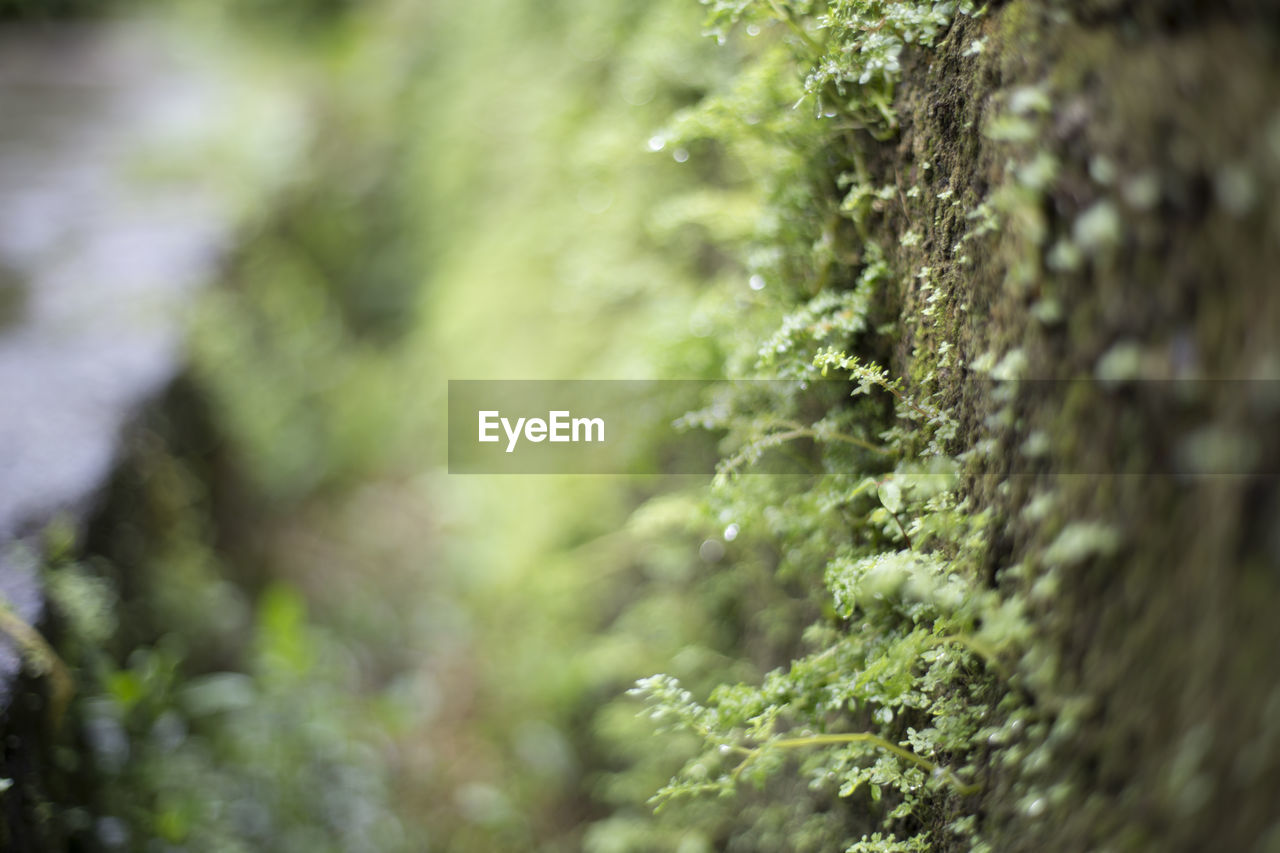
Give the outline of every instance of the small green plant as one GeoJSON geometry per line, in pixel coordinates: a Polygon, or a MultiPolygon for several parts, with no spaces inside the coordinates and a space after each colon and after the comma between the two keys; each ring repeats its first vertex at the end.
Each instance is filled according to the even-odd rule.
{"type": "MultiPolygon", "coordinates": [[[[1008,663],[1027,636],[1021,612],[975,582],[974,569],[984,548],[985,515],[971,513],[956,496],[953,464],[938,456],[926,467],[919,457],[907,457],[887,472],[859,477],[833,472],[803,481],[803,502],[791,486],[770,480],[773,526],[789,559],[776,568],[782,574],[805,572],[808,559],[822,564],[827,614],[805,632],[802,643],[819,648],[767,673],[760,684],[720,685],[702,703],[669,674],[642,679],[632,693],[648,702],[650,717],[661,729],[695,734],[703,745],[653,800],[662,809],[675,800],[703,795],[727,796],[748,789],[767,791],[772,776],[790,774],[805,780],[810,792],[861,804],[862,814],[875,816],[879,834],[867,834],[859,844],[925,845],[925,835],[914,831],[934,803],[950,794],[963,798],[980,791],[970,761],[988,733],[995,699],[1009,694],[1008,663]]],[[[914,438],[914,432],[944,433],[954,425],[944,414],[915,401],[880,370],[828,352],[821,360],[853,373],[855,397],[872,388],[888,389],[913,426],[893,428],[890,440],[861,458],[880,461],[913,445],[937,446],[914,438]]],[[[759,488],[740,488],[753,477],[724,476],[717,485],[724,517],[751,518],[759,488]]],[[[779,436],[766,415],[757,419],[769,426],[756,446],[779,436]]],[[[870,845],[861,849],[915,849],[870,845]]],[[[765,542],[768,530],[754,535],[765,542]]]]}
{"type": "Polygon", "coordinates": [[[667,134],[685,146],[714,141],[756,170],[765,202],[757,233],[740,247],[750,275],[769,285],[765,304],[774,328],[730,362],[748,375],[785,381],[733,390],[685,420],[726,431],[724,455],[709,504],[714,515],[731,526],[735,573],[761,563],[809,621],[787,620],[768,648],[790,662],[770,667],[756,680],[689,687],[669,673],[639,680],[631,695],[645,701],[650,722],[699,744],[652,800],[662,814],[730,797],[744,804],[740,830],[717,830],[749,850],[779,826],[792,848],[917,852],[955,841],[982,850],[980,821],[964,807],[981,791],[982,754],[1005,717],[1024,702],[1013,672],[1029,633],[1021,605],[1004,599],[982,581],[991,517],[971,504],[962,491],[960,425],[938,396],[887,371],[904,282],[915,277],[928,297],[936,271],[898,266],[897,256],[918,249],[925,235],[907,211],[922,190],[881,174],[881,145],[898,131],[893,96],[909,51],[926,50],[944,39],[956,14],[981,14],[971,3],[868,2],[710,2],[709,28],[723,42],[743,31],[752,61],[726,92],[679,116],[667,134]],[[793,463],[793,476],[744,476],[781,452],[793,463]],[[821,824],[803,816],[825,810],[842,818],[821,824]]]}

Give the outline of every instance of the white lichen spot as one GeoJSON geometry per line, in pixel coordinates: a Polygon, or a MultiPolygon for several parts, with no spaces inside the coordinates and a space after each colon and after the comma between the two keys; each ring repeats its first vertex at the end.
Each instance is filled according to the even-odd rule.
{"type": "Polygon", "coordinates": [[[1256,205],[1258,198],[1257,182],[1249,170],[1239,165],[1228,165],[1219,170],[1214,181],[1215,195],[1219,204],[1232,215],[1239,217],[1247,215],[1256,205]]]}
{"type": "Polygon", "coordinates": [[[1103,200],[1096,203],[1077,218],[1073,228],[1073,239],[1077,246],[1087,254],[1095,255],[1103,251],[1113,249],[1121,242],[1123,235],[1121,218],[1114,204],[1107,200],[1103,200]]]}

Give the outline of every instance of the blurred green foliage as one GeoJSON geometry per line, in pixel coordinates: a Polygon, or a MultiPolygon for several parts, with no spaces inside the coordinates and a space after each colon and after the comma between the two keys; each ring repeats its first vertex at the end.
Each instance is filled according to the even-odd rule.
{"type": "MultiPolygon", "coordinates": [[[[741,285],[685,210],[697,208],[699,182],[721,168],[713,159],[683,162],[646,144],[665,119],[727,74],[728,62],[699,37],[696,9],[672,2],[641,10],[575,4],[533,9],[492,2],[492,8],[373,3],[302,38],[252,16],[243,21],[192,3],[178,10],[189,27],[231,27],[232,38],[205,36],[263,94],[226,119],[232,136],[194,152],[244,214],[240,245],[192,320],[191,379],[208,423],[194,430],[187,398],[145,433],[127,468],[139,475],[111,503],[121,509],[87,547],[98,561],[50,567],[66,628],[65,655],[82,682],[72,719],[87,748],[71,764],[80,787],[60,794],[59,832],[87,847],[218,849],[574,849],[624,795],[636,815],[679,760],[680,745],[647,747],[636,757],[654,764],[616,778],[626,755],[650,736],[630,706],[597,713],[637,678],[686,651],[707,671],[734,648],[745,613],[714,621],[684,592],[710,571],[693,527],[643,561],[644,541],[620,529],[631,508],[668,485],[567,478],[449,480],[440,470],[445,379],[458,376],[716,376],[725,352],[708,327],[725,291],[741,285]],[[110,633],[86,613],[121,613],[110,633]]],[[[743,231],[741,212],[712,227],[743,231]]],[[[719,596],[734,608],[732,584],[719,596]]]]}

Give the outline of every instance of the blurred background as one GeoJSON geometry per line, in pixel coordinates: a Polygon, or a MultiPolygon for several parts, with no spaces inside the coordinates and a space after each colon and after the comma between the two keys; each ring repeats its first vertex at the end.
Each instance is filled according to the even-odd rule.
{"type": "MultiPolygon", "coordinates": [[[[11,849],[326,850],[707,849],[708,837],[655,824],[645,800],[680,766],[681,741],[659,742],[622,694],[637,678],[661,669],[731,671],[741,615],[711,621],[686,591],[711,573],[698,547],[719,524],[680,482],[592,477],[448,477],[443,470],[447,378],[695,378],[721,375],[725,356],[714,336],[726,290],[753,295],[709,242],[699,182],[733,183],[732,164],[668,147],[659,133],[672,114],[725,78],[733,58],[702,37],[698,5],[679,1],[642,4],[273,0],[105,3],[67,1],[0,4],[0,256],[11,468],[9,526],[35,544],[60,653],[77,681],[68,730],[13,750],[6,767],[22,794],[5,800],[11,849]],[[644,550],[624,523],[634,507],[667,494],[643,525],[669,532],[664,548],[644,550]]],[[[10,727],[45,726],[41,711],[14,709],[10,727]]],[[[9,558],[10,599],[19,604],[20,559],[9,558]]],[[[729,208],[719,227],[728,235],[746,226],[729,208]]]]}

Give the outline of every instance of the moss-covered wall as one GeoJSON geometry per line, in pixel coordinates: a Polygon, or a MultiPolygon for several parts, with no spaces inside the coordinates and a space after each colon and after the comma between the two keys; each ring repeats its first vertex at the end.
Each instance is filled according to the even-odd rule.
{"type": "Polygon", "coordinates": [[[998,829],[988,837],[996,850],[1272,850],[1280,841],[1274,803],[1280,784],[1276,737],[1280,732],[1280,626],[1270,613],[1280,599],[1280,495],[1276,483],[1275,397],[1270,385],[1213,380],[1276,380],[1280,320],[1280,36],[1269,4],[1095,3],[1083,8],[1016,1],[992,6],[986,19],[960,19],[937,56],[921,57],[900,89],[903,138],[889,156],[895,174],[926,189],[904,217],[926,237],[900,264],[932,267],[933,294],[914,283],[904,293],[899,365],[917,379],[932,374],[974,436],[994,432],[985,420],[998,408],[968,365],[1018,352],[1023,377],[1087,381],[1043,387],[1015,409],[1007,435],[969,486],[982,503],[1001,510],[989,563],[994,585],[1028,599],[1041,646],[1029,674],[1037,704],[1054,718],[1049,751],[992,773],[982,807],[998,829]],[[1083,559],[1056,563],[1045,552],[1072,522],[1102,522],[1118,531],[1121,541],[1083,559]],[[1257,456],[1252,469],[1208,453],[1196,463],[1185,457],[1206,423],[1215,423],[1257,456]],[[980,202],[994,200],[1001,221],[996,236],[959,245],[980,202]],[[1053,450],[1040,465],[1014,457],[1033,430],[1045,430],[1053,450]],[[1197,402],[1177,405],[1175,386],[1162,380],[1190,380],[1197,402]],[[1093,380],[1102,377],[1139,381],[1107,390],[1093,380]],[[938,364],[944,342],[956,354],[949,369],[938,364]],[[921,319],[927,298],[938,307],[932,322],[921,319]],[[1023,798],[1029,784],[1047,792],[1042,800],[1023,798]]]}
{"type": "MultiPolygon", "coordinates": [[[[889,836],[868,838],[856,850],[970,849],[977,825],[984,850],[1271,850],[1280,840],[1274,807],[1280,763],[1275,621],[1266,616],[1277,600],[1277,429],[1280,214],[1280,39],[1268,4],[1007,2],[984,4],[850,4],[817,11],[802,3],[716,8],[758,24],[775,15],[789,26],[809,120],[794,118],[776,151],[797,155],[802,165],[775,165],[770,207],[787,225],[765,232],[761,242],[786,260],[760,267],[796,309],[756,365],[805,377],[809,357],[875,386],[868,358],[908,381],[895,393],[931,401],[959,423],[947,447],[961,461],[968,518],[983,518],[977,560],[955,534],[938,535],[923,514],[894,546],[934,553],[1027,619],[1017,660],[1005,671],[996,647],[981,655],[999,677],[987,696],[973,673],[950,688],[994,728],[972,740],[943,738],[955,759],[969,754],[982,791],[937,791],[889,836]],[[870,275],[883,289],[864,305],[870,275]],[[930,15],[945,17],[949,26],[930,32],[930,15]]],[[[820,732],[870,723],[801,715],[799,705],[818,690],[796,664],[756,699],[820,732]],[[770,699],[785,687],[798,698],[770,699]]],[[[892,635],[894,618],[858,604],[847,609],[847,631],[867,643],[892,635]]],[[[891,657],[882,650],[819,683],[866,682],[860,671],[891,657]]],[[[878,730],[904,744],[923,723],[917,718],[878,730]]],[[[978,639],[1002,637],[990,611],[970,626],[978,639]]],[[[934,707],[932,724],[941,730],[964,711],[934,707]]],[[[839,609],[842,585],[838,557],[826,570],[839,609]]],[[[824,505],[860,508],[836,489],[824,505]]],[[[866,522],[856,511],[847,517],[856,543],[866,522]]],[[[755,73],[786,79],[757,54],[755,73]]],[[[725,121],[717,133],[731,143],[743,132],[725,121]]],[[[849,470],[824,451],[831,477],[849,470]]],[[[715,711],[733,715],[733,700],[721,700],[715,711]]],[[[817,765],[839,777],[847,765],[817,765]]],[[[743,75],[756,97],[767,89],[743,75]]],[[[885,701],[853,691],[859,703],[885,701]]]]}

